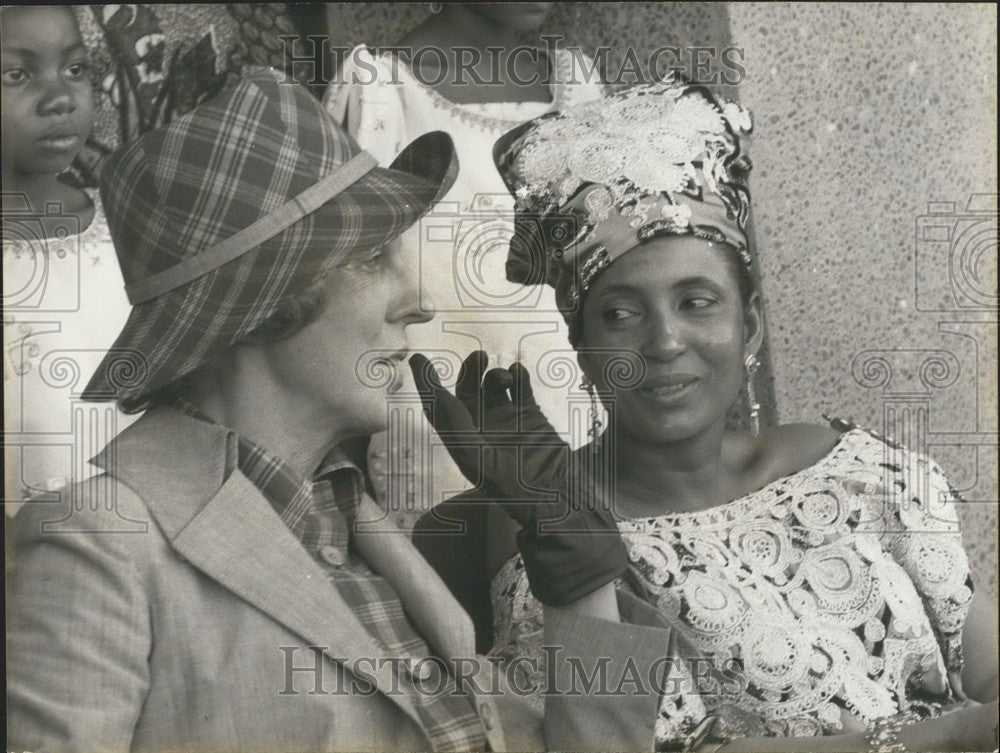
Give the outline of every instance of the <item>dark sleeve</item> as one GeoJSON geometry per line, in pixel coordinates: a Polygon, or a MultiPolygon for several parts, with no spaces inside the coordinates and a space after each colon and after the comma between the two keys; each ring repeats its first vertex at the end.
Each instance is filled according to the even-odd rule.
{"type": "Polygon", "coordinates": [[[413,531],[413,544],[439,575],[462,606],[469,614],[475,626],[477,651],[485,654],[493,645],[493,616],[490,595],[490,584],[487,565],[489,505],[472,492],[448,500],[434,508],[419,519],[413,531]]]}

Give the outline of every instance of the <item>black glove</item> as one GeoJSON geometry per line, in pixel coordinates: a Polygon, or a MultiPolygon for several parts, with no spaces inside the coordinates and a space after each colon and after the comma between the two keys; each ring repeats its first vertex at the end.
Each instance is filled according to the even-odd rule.
{"type": "Polygon", "coordinates": [[[465,360],[453,395],[441,385],[433,365],[418,352],[409,361],[425,413],[461,471],[489,501],[495,502],[523,527],[518,534],[518,544],[533,593],[541,602],[555,606],[571,603],[620,576],[628,567],[625,549],[614,522],[589,474],[572,461],[571,449],[549,423],[533,398],[528,371],[517,362],[509,369],[493,369],[485,373],[488,357],[478,350],[465,360]]]}

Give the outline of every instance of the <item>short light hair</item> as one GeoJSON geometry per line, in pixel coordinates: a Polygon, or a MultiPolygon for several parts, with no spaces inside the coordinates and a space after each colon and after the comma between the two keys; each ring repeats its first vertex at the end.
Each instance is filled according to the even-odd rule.
{"type": "Polygon", "coordinates": [[[259,345],[289,339],[307,326],[317,318],[326,303],[326,287],[325,282],[330,270],[325,271],[305,290],[282,301],[274,312],[239,342],[259,345]]]}
{"type": "MultiPolygon", "coordinates": [[[[262,345],[289,339],[305,328],[319,316],[326,302],[326,281],[332,269],[328,268],[319,274],[308,288],[281,301],[276,309],[258,326],[232,347],[241,344],[262,345]]],[[[138,401],[119,405],[125,413],[135,413],[157,405],[168,405],[190,392],[192,382],[207,368],[212,368],[210,363],[179,377],[163,387],[145,395],[138,401]]]]}

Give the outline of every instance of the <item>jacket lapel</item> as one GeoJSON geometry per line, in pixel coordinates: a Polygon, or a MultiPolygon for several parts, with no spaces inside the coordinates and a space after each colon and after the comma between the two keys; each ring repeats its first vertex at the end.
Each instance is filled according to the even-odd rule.
{"type": "MultiPolygon", "coordinates": [[[[92,461],[138,492],[177,552],[197,568],[304,639],[311,646],[321,647],[329,658],[350,667],[355,659],[383,657],[386,652],[362,625],[319,566],[286,527],[261,492],[242,474],[235,468],[236,438],[224,427],[208,424],[170,409],[155,409],[119,435],[113,454],[106,451],[92,461]],[[108,457],[115,457],[115,468],[106,468],[108,457]]],[[[392,663],[364,663],[365,673],[373,677],[378,688],[423,727],[410,699],[401,693],[392,673],[392,663]]]]}

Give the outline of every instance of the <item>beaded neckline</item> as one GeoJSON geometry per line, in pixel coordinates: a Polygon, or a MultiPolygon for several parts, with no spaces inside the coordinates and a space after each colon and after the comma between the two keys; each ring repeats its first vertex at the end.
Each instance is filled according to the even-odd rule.
{"type": "Polygon", "coordinates": [[[871,435],[863,429],[855,428],[842,434],[830,450],[817,461],[800,470],[780,477],[749,493],[730,501],[702,510],[682,512],[666,512],[659,515],[626,518],[618,522],[619,528],[634,529],[651,525],[666,525],[672,522],[681,523],[695,523],[701,525],[715,525],[728,520],[727,514],[737,508],[749,506],[763,497],[765,502],[770,502],[777,496],[784,493],[788,485],[805,476],[814,476],[817,472],[834,461],[846,447],[856,442],[874,441],[871,435]]]}
{"type": "Polygon", "coordinates": [[[399,66],[399,70],[413,81],[420,90],[425,92],[435,106],[448,111],[466,124],[473,125],[492,131],[506,131],[528,119],[553,109],[559,109],[563,101],[561,80],[559,75],[560,69],[564,64],[563,50],[556,50],[554,58],[550,60],[550,72],[554,82],[549,86],[552,97],[552,102],[539,102],[535,101],[515,102],[456,103],[446,98],[432,87],[419,80],[405,63],[399,66]],[[499,116],[488,114],[482,110],[493,107],[502,108],[508,112],[512,108],[527,110],[530,114],[519,113],[499,116]]]}
{"type": "Polygon", "coordinates": [[[85,256],[90,256],[96,263],[101,244],[111,244],[110,232],[104,215],[99,192],[92,188],[83,188],[94,208],[94,214],[90,224],[77,235],[73,235],[62,238],[48,238],[37,240],[4,239],[2,246],[4,254],[18,258],[28,251],[35,253],[39,251],[46,253],[53,252],[58,259],[73,255],[82,250],[85,256]]]}

